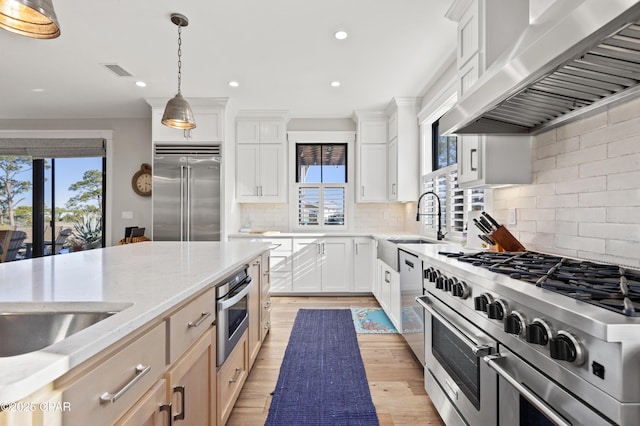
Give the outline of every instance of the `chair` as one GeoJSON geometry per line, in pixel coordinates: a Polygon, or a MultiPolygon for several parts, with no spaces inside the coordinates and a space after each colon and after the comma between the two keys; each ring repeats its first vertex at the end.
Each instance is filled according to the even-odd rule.
{"type": "Polygon", "coordinates": [[[0,262],[7,262],[15,260],[17,255],[18,251],[22,248],[23,242],[26,238],[27,234],[23,231],[0,231],[0,237],[2,252],[0,255],[0,262]],[[1,233],[4,233],[4,240],[2,237],[1,233]]]}
{"type": "Polygon", "coordinates": [[[69,236],[71,236],[72,232],[71,228],[65,228],[60,231],[57,236],[53,244],[49,241],[45,241],[44,244],[45,246],[44,251],[44,255],[59,254],[69,236]]]}

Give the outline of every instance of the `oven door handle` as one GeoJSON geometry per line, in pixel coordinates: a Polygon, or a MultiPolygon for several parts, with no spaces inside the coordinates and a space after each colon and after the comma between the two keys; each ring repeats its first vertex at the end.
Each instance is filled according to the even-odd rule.
{"type": "Polygon", "coordinates": [[[512,386],[537,409],[539,410],[555,424],[559,426],[573,426],[566,420],[544,401],[513,377],[502,367],[498,364],[497,360],[504,359],[505,355],[497,353],[497,354],[485,356],[483,359],[487,365],[512,386]]]}
{"type": "Polygon", "coordinates": [[[418,296],[415,300],[427,311],[435,318],[439,320],[448,330],[470,347],[475,356],[479,358],[491,354],[494,349],[491,345],[485,344],[481,344],[479,345],[469,339],[466,335],[461,332],[454,326],[441,314],[429,305],[431,302],[427,296],[418,296]]]}
{"type": "Polygon", "coordinates": [[[253,284],[253,280],[249,277],[245,282],[244,286],[239,293],[228,299],[218,302],[218,311],[226,310],[227,309],[234,305],[249,293],[253,284]]]}

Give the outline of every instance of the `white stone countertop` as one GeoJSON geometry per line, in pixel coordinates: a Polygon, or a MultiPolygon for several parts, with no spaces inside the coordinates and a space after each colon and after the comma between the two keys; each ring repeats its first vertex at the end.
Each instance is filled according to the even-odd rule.
{"type": "Polygon", "coordinates": [[[120,312],[44,349],[21,355],[0,358],[0,403],[15,402],[52,382],[83,362],[209,286],[221,280],[268,249],[269,245],[253,242],[235,241],[231,242],[146,242],[0,264],[0,313],[21,311],[108,310],[114,309],[120,312]]]}

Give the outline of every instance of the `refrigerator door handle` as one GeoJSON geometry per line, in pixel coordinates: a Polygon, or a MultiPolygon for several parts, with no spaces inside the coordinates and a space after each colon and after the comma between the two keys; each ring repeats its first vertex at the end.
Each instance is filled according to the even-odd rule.
{"type": "Polygon", "coordinates": [[[181,165],[180,176],[180,241],[184,241],[184,225],[185,213],[184,209],[185,205],[185,193],[184,189],[185,181],[185,170],[186,166],[181,165]]]}

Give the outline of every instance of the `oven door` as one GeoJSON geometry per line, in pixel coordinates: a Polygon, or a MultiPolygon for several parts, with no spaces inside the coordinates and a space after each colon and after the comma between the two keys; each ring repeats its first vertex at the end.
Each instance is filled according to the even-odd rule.
{"type": "Polygon", "coordinates": [[[484,356],[497,352],[498,345],[496,341],[469,322],[435,297],[427,295],[415,299],[423,306],[425,313],[425,387],[441,416],[447,425],[479,425],[484,426],[497,424],[497,375],[484,360],[484,356]]]}
{"type": "Polygon", "coordinates": [[[553,425],[568,426],[588,425],[593,426],[613,424],[591,409],[583,402],[563,389],[552,380],[505,348],[500,346],[499,353],[484,358],[488,365],[499,374],[499,391],[498,395],[499,407],[499,426],[549,426],[553,425]]]}
{"type": "Polygon", "coordinates": [[[249,312],[248,311],[248,295],[253,284],[252,279],[249,277],[231,289],[225,296],[220,298],[217,302],[217,331],[218,337],[217,341],[218,345],[217,354],[217,366],[221,366],[242,336],[248,325],[249,312]]]}

